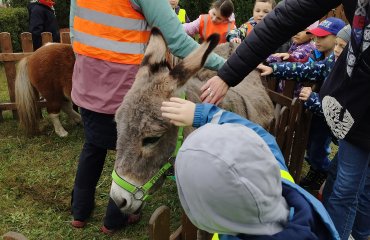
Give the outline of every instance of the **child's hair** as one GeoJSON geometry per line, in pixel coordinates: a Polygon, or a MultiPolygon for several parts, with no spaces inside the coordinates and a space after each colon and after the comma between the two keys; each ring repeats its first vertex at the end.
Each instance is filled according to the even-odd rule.
{"type": "Polygon", "coordinates": [[[272,9],[275,8],[276,4],[276,1],[274,0],[255,0],[254,6],[257,2],[271,3],[270,4],[272,5],[272,9]]]}
{"type": "MultiPolygon", "coordinates": [[[[231,0],[217,0],[212,3],[211,7],[219,10],[221,15],[226,18],[229,18],[232,14],[234,11],[234,6],[231,0]]],[[[273,1],[275,0],[271,0],[273,1]]]]}

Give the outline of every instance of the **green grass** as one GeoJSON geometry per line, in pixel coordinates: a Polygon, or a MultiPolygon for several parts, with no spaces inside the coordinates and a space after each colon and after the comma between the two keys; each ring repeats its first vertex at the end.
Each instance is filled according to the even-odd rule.
{"type": "Polygon", "coordinates": [[[4,68],[2,63],[0,63],[0,103],[9,101],[9,97],[7,84],[5,74],[4,68]]]}
{"type": "MultiPolygon", "coordinates": [[[[0,123],[0,236],[9,231],[14,231],[22,233],[29,239],[148,239],[147,231],[149,218],[156,208],[162,205],[168,205],[171,210],[172,232],[179,226],[181,212],[174,182],[166,182],[162,188],[147,203],[143,211],[143,217],[140,223],[118,232],[112,237],[108,237],[99,232],[105,212],[111,181],[111,172],[115,158],[115,152],[109,152],[101,178],[98,184],[96,195],[96,206],[93,215],[84,229],[75,229],[70,226],[71,217],[70,212],[70,196],[77,167],[78,160],[83,141],[83,130],[81,126],[72,126],[63,118],[63,124],[69,133],[67,138],[60,138],[54,133],[51,125],[46,119],[42,122],[46,126],[41,135],[30,138],[25,137],[23,133],[18,127],[17,121],[13,120],[10,111],[5,111],[3,115],[4,121],[0,123]]],[[[8,102],[6,83],[4,76],[0,68],[0,102],[8,102]]]]}

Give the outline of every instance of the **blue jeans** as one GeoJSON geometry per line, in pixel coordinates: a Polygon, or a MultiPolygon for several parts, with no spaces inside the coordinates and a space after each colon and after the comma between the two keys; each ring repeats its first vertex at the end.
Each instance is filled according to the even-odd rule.
{"type": "Polygon", "coordinates": [[[313,115],[311,123],[307,148],[306,157],[305,157],[307,161],[314,170],[319,171],[326,172],[330,164],[329,155],[331,151],[330,147],[331,139],[332,139],[330,130],[324,118],[320,116],[313,115]]]}
{"type": "Polygon", "coordinates": [[[354,145],[344,140],[339,140],[338,161],[338,168],[337,177],[334,183],[333,191],[329,198],[327,205],[327,210],[333,221],[341,238],[347,240],[352,230],[352,236],[357,240],[367,240],[370,235],[370,152],[354,145]]]}
{"type": "Polygon", "coordinates": [[[331,160],[329,169],[328,170],[328,175],[325,184],[322,194],[322,202],[325,207],[327,207],[327,206],[329,199],[330,196],[333,191],[334,182],[335,182],[337,174],[338,158],[338,154],[336,154],[332,160],[331,160]]]}

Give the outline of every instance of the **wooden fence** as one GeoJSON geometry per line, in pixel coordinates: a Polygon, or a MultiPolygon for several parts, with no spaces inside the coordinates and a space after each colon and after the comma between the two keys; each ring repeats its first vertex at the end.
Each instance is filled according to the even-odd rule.
{"type": "MultiPolygon", "coordinates": [[[[16,69],[16,63],[23,58],[32,54],[33,50],[32,36],[30,32],[25,32],[21,34],[21,39],[22,53],[14,53],[13,50],[11,38],[9,33],[5,32],[0,32],[0,44],[1,48],[0,55],[0,62],[3,62],[6,77],[9,96],[8,102],[0,102],[0,122],[4,119],[2,113],[6,110],[12,110],[13,118],[17,118],[17,113],[15,103],[15,93],[14,89],[15,85],[16,69]]],[[[42,43],[43,45],[49,42],[52,42],[52,35],[48,32],[43,32],[42,35],[42,43]]],[[[61,32],[61,43],[70,43],[69,32],[61,32]]],[[[44,108],[45,102],[43,101],[39,101],[39,106],[44,108]]]]}

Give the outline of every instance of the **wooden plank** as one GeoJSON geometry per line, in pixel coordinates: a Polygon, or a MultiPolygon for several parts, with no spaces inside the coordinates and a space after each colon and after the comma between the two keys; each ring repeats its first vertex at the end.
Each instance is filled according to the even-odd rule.
{"type": "Polygon", "coordinates": [[[211,234],[205,231],[199,229],[197,233],[197,240],[211,240],[213,235],[214,234],[211,234]]]}
{"type": "Polygon", "coordinates": [[[277,80],[275,78],[267,76],[266,78],[268,89],[275,92],[277,87],[277,80]]]}
{"type": "Polygon", "coordinates": [[[292,99],[285,96],[281,94],[276,92],[269,89],[267,89],[267,91],[272,102],[281,104],[283,106],[290,106],[291,104],[292,99]]]}
{"type": "Polygon", "coordinates": [[[34,51],[33,49],[32,34],[29,32],[25,32],[21,33],[21,39],[22,51],[25,53],[29,53],[34,51]]]}
{"type": "Polygon", "coordinates": [[[41,32],[42,41],[42,45],[44,45],[49,42],[53,42],[52,35],[50,32],[43,32],[42,34],[41,32]]]}
{"type": "Polygon", "coordinates": [[[297,82],[292,80],[284,80],[285,84],[283,90],[283,95],[288,97],[292,99],[294,98],[294,92],[297,82]]]}
{"type": "MultiPolygon", "coordinates": [[[[9,110],[16,110],[17,108],[16,109],[16,104],[13,102],[9,102],[7,103],[0,103],[0,111],[9,110]]],[[[38,101],[37,104],[39,108],[45,108],[46,106],[46,101],[44,100],[40,100],[42,101],[38,101]]]]}
{"type": "Polygon", "coordinates": [[[28,56],[32,54],[32,52],[29,52],[25,53],[0,53],[0,61],[7,62],[13,62],[21,60],[23,58],[28,56]]]}
{"type": "MultiPolygon", "coordinates": [[[[15,63],[13,62],[4,62],[4,67],[6,75],[8,85],[8,89],[10,100],[11,102],[15,102],[15,90],[14,92],[15,86],[15,82],[16,70],[15,63]]],[[[1,32],[3,33],[0,33],[0,40],[1,52],[4,53],[13,53],[13,51],[10,34],[5,32],[1,32]]],[[[17,119],[18,118],[17,111],[13,109],[12,114],[13,112],[13,118],[17,119]]]]}
{"type": "Polygon", "coordinates": [[[152,215],[149,221],[149,239],[152,240],[168,240],[170,236],[170,209],[166,206],[162,206],[158,208],[157,208],[153,214],[152,215]]]}
{"type": "Polygon", "coordinates": [[[71,44],[70,37],[70,33],[68,32],[62,32],[60,33],[61,37],[60,40],[61,38],[61,43],[67,44],[71,44]]]}
{"type": "Polygon", "coordinates": [[[170,237],[170,240],[181,240],[181,236],[183,228],[182,230],[182,226],[181,226],[179,227],[175,230],[176,231],[172,233],[170,237]]]}
{"type": "Polygon", "coordinates": [[[276,140],[281,150],[283,151],[285,146],[286,134],[286,128],[288,123],[289,115],[289,111],[288,107],[284,106],[283,108],[282,106],[279,116],[279,120],[276,133],[276,140]]]}
{"type": "Polygon", "coordinates": [[[192,240],[197,239],[197,228],[193,225],[184,212],[182,214],[182,226],[183,230],[181,236],[181,240],[192,240]]]}

